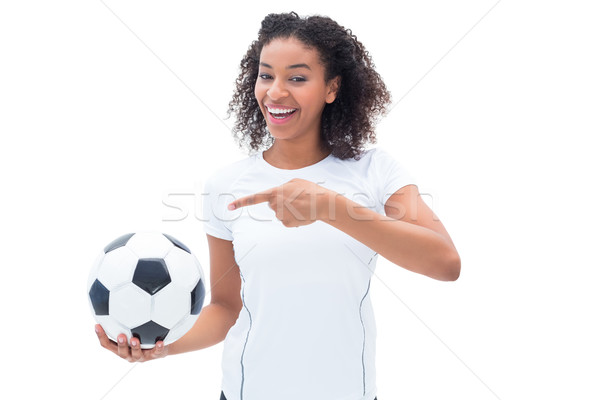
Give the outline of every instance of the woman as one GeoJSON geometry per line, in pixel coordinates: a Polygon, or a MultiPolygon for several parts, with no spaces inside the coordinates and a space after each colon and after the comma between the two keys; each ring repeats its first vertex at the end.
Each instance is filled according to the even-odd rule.
{"type": "Polygon", "coordinates": [[[182,338],[166,347],[159,341],[154,349],[142,350],[134,337],[128,345],[124,334],[111,343],[100,326],[96,326],[101,345],[129,361],[143,361],[208,347],[224,340],[222,399],[235,400],[372,400],[376,397],[375,374],[375,324],[369,295],[370,281],[378,254],[404,268],[440,280],[456,280],[460,272],[460,258],[444,226],[421,199],[414,180],[391,155],[379,148],[364,150],[364,143],[375,142],[374,124],[391,99],[365,48],[351,33],[327,17],[314,16],[303,19],[294,13],[268,15],[241,64],[241,70],[229,112],[238,115],[234,131],[239,142],[258,152],[218,171],[205,184],[204,220],[210,254],[211,302],[203,309],[194,327],[182,338]]]}

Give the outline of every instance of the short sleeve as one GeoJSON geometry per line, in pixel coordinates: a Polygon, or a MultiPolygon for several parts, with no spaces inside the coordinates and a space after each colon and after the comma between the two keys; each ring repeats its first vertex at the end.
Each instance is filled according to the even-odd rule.
{"type": "Polygon", "coordinates": [[[202,215],[203,225],[205,233],[218,238],[226,240],[233,241],[232,232],[228,225],[224,215],[227,205],[232,199],[226,195],[226,191],[221,188],[217,185],[217,181],[213,176],[206,181],[204,185],[202,204],[202,215]]]}
{"type": "Polygon", "coordinates": [[[398,189],[411,184],[417,185],[415,178],[411,174],[395,157],[386,151],[377,147],[373,157],[375,157],[374,163],[376,170],[375,176],[377,177],[376,187],[378,188],[378,199],[381,203],[383,207],[391,195],[395,193],[398,189]]]}

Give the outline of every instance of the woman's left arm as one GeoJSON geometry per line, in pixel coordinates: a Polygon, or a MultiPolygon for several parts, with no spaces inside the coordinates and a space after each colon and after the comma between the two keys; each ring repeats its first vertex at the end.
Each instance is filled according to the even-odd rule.
{"type": "Polygon", "coordinates": [[[407,185],[395,192],[385,203],[385,216],[378,213],[332,191],[328,191],[326,196],[321,196],[318,219],[346,233],[397,265],[414,272],[442,281],[454,281],[460,276],[461,262],[458,253],[449,235],[441,222],[423,201],[416,185],[407,185]]]}
{"type": "Polygon", "coordinates": [[[282,185],[257,193],[242,197],[229,204],[228,209],[233,210],[267,201],[277,218],[287,227],[295,227],[310,224],[320,220],[348,234],[392,262],[408,270],[425,275],[438,280],[451,281],[457,279],[460,273],[460,258],[445,228],[429,207],[424,203],[415,185],[407,185],[395,192],[386,202],[384,216],[347,198],[340,194],[309,181],[295,178],[282,185]]]}

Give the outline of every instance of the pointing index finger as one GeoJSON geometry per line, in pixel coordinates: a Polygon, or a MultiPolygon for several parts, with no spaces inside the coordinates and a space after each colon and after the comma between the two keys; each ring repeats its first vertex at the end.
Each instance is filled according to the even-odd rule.
{"type": "Polygon", "coordinates": [[[228,205],[228,210],[234,210],[241,207],[257,204],[263,202],[269,201],[270,197],[271,197],[272,189],[269,190],[242,197],[234,201],[228,205]]]}

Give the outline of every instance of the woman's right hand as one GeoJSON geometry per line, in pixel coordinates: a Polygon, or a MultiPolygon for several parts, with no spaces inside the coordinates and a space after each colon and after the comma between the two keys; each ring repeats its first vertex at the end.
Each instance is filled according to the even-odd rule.
{"type": "Polygon", "coordinates": [[[139,340],[135,337],[131,339],[131,347],[127,342],[127,338],[125,334],[120,334],[117,338],[118,343],[115,342],[109,339],[100,324],[95,324],[95,330],[100,342],[101,346],[122,358],[130,362],[143,362],[168,356],[168,350],[169,346],[164,344],[162,341],[157,341],[154,347],[150,349],[141,349],[139,340]]]}

